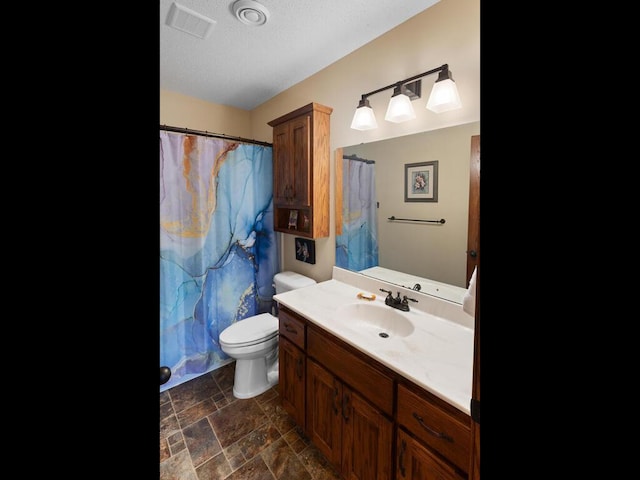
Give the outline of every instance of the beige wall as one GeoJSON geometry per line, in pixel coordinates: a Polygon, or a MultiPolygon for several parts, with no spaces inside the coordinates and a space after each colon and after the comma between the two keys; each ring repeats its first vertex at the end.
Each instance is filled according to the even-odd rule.
{"type": "MultiPolygon", "coordinates": [[[[473,122],[480,121],[480,0],[441,0],[440,2],[307,79],[290,88],[249,112],[213,104],[163,90],[160,93],[161,124],[227,134],[272,142],[272,129],[267,122],[311,102],[316,102],[332,107],[331,124],[331,151],[338,147],[372,141],[473,122]],[[422,98],[413,102],[417,118],[401,124],[386,123],[383,118],[392,89],[370,96],[370,102],[376,114],[379,129],[363,132],[348,128],[362,93],[366,93],[437,67],[444,63],[448,64],[459,91],[463,108],[454,111],[436,114],[424,108],[436,74],[422,79],[422,98]]],[[[281,235],[281,269],[296,271],[320,281],[330,279],[335,259],[334,190],[335,161],[332,153],[331,163],[331,232],[328,238],[316,240],[316,265],[311,265],[295,260],[294,235],[281,235]]]]}
{"type": "MultiPolygon", "coordinates": [[[[252,139],[251,128],[251,112],[233,107],[215,104],[167,90],[160,90],[160,124],[170,126],[210,132],[252,139]]],[[[263,141],[271,142],[270,137],[263,141]]]]}

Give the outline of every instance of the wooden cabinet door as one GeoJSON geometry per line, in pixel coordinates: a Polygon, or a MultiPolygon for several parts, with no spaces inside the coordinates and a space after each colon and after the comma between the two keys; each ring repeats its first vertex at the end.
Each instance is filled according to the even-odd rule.
{"type": "Polygon", "coordinates": [[[343,385],[342,409],[343,422],[342,431],[342,473],[347,480],[390,480],[392,476],[392,438],[393,424],[376,409],[369,404],[361,397],[347,387],[343,385]]]}
{"type": "Polygon", "coordinates": [[[281,336],[279,340],[279,392],[283,407],[304,431],[305,428],[305,353],[285,338],[281,336]]]}
{"type": "Polygon", "coordinates": [[[311,161],[310,140],[310,115],[306,115],[274,127],[273,134],[274,178],[274,204],[291,207],[309,207],[311,203],[311,174],[310,165],[311,161]]]}
{"type": "Polygon", "coordinates": [[[464,480],[465,476],[462,475],[451,466],[445,463],[438,458],[425,447],[407,434],[402,429],[398,429],[397,444],[397,467],[396,480],[464,480]]]}
{"type": "Polygon", "coordinates": [[[273,193],[274,199],[274,205],[288,205],[293,182],[293,171],[289,145],[290,131],[288,122],[280,125],[275,126],[273,130],[273,159],[274,189],[273,193]]]}
{"type": "Polygon", "coordinates": [[[342,435],[341,434],[342,416],[341,412],[342,386],[341,382],[312,360],[307,359],[307,397],[306,401],[307,413],[307,435],[318,449],[337,469],[341,468],[342,435]]]}
{"type": "Polygon", "coordinates": [[[310,191],[311,193],[311,172],[310,165],[311,161],[310,142],[310,115],[306,115],[297,119],[291,121],[291,154],[292,162],[291,166],[292,172],[292,202],[293,206],[302,207],[306,207],[311,206],[310,191]]]}

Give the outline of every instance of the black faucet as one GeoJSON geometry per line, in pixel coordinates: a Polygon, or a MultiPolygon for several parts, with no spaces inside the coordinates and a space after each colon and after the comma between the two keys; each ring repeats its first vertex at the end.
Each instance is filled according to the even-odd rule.
{"type": "Polygon", "coordinates": [[[412,298],[407,297],[406,295],[401,299],[399,291],[397,292],[397,296],[393,298],[392,292],[384,289],[379,290],[388,294],[385,299],[385,304],[394,308],[404,311],[410,311],[408,302],[410,301],[418,303],[418,301],[412,298]]]}

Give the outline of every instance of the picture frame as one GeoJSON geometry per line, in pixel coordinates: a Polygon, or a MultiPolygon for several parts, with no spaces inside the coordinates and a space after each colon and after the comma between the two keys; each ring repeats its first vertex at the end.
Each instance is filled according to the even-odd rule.
{"type": "Polygon", "coordinates": [[[289,214],[288,227],[290,229],[297,229],[298,210],[290,210],[289,214]]]}
{"type": "Polygon", "coordinates": [[[310,239],[295,237],[295,246],[296,250],[295,255],[297,260],[305,262],[305,263],[314,264],[316,263],[315,256],[315,241],[310,239]]]}
{"type": "Polygon", "coordinates": [[[405,164],[405,173],[404,202],[438,202],[438,160],[405,164]]]}

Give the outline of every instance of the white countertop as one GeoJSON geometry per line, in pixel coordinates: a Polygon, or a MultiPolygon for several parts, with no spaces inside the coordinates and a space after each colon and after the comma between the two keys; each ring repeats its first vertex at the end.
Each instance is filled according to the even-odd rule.
{"type": "Polygon", "coordinates": [[[356,274],[334,267],[334,274],[332,279],[302,288],[275,295],[274,299],[327,331],[464,412],[470,415],[473,367],[473,318],[464,312],[461,305],[425,295],[416,295],[414,291],[372,279],[364,280],[356,274]],[[385,294],[378,289],[382,288],[418,299],[418,303],[410,303],[410,312],[400,312],[412,321],[415,331],[406,337],[394,336],[387,338],[356,332],[349,324],[349,318],[338,318],[336,311],[343,306],[354,303],[378,304],[385,308],[392,308],[384,304],[385,294]],[[374,301],[357,299],[358,292],[377,295],[374,301]]]}

